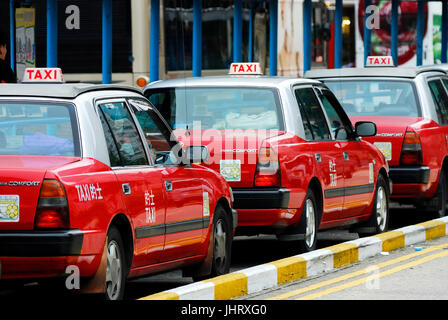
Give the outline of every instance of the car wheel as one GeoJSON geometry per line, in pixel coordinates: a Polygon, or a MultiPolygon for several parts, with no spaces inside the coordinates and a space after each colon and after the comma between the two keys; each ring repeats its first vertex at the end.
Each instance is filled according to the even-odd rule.
{"type": "Polygon", "coordinates": [[[299,247],[302,252],[307,252],[312,251],[316,249],[317,242],[318,220],[318,209],[316,204],[316,200],[314,194],[312,190],[308,190],[304,203],[304,206],[302,211],[302,215],[299,228],[304,234],[304,239],[299,240],[299,247]]]}
{"type": "Polygon", "coordinates": [[[125,269],[126,271],[125,261],[124,248],[120,232],[113,225],[109,230],[107,236],[107,258],[106,281],[106,289],[105,296],[106,300],[121,300],[124,295],[125,284],[126,274],[125,269]]]}
{"type": "Polygon", "coordinates": [[[213,257],[212,264],[211,277],[222,275],[228,273],[230,269],[231,253],[232,237],[232,224],[229,216],[224,209],[220,206],[218,206],[215,211],[213,221],[213,257]]]}
{"type": "Polygon", "coordinates": [[[446,216],[446,207],[448,198],[447,194],[448,190],[447,181],[445,170],[442,170],[440,176],[435,196],[428,202],[427,207],[429,212],[430,218],[440,218],[446,216]]]}
{"type": "Polygon", "coordinates": [[[381,174],[378,177],[376,186],[371,215],[369,220],[365,225],[367,232],[362,232],[362,226],[360,232],[368,235],[382,233],[388,230],[389,218],[389,189],[387,185],[386,181],[381,174]]]}

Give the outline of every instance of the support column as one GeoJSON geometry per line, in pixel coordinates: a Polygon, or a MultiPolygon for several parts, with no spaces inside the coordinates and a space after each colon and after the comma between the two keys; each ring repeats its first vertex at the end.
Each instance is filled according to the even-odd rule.
{"type": "Polygon", "coordinates": [[[57,8],[57,0],[47,0],[47,17],[46,15],[47,21],[47,67],[58,67],[58,30],[57,25],[58,27],[57,8]]]}
{"type": "Polygon", "coordinates": [[[334,64],[335,68],[341,68],[342,66],[342,18],[343,4],[342,0],[336,0],[335,16],[334,25],[334,64]]]}
{"type": "Polygon", "coordinates": [[[270,0],[270,33],[269,56],[269,76],[277,76],[277,47],[278,25],[278,0],[270,0]]]}
{"type": "Polygon", "coordinates": [[[443,63],[447,63],[447,47],[448,33],[447,35],[448,29],[448,1],[446,0],[442,0],[442,28],[441,51],[442,49],[441,56],[441,62],[443,63]]]}
{"type": "Polygon", "coordinates": [[[392,2],[391,23],[391,55],[393,59],[395,67],[396,66],[398,66],[398,8],[399,4],[398,0],[391,0],[392,2]]]}
{"type": "Polygon", "coordinates": [[[364,13],[365,11],[364,18],[364,67],[365,65],[367,60],[367,56],[371,55],[370,54],[371,48],[371,31],[366,22],[368,17],[367,16],[366,8],[371,5],[371,0],[365,0],[365,4],[364,13]]]}
{"type": "Polygon", "coordinates": [[[424,1],[422,0],[418,0],[418,4],[417,23],[417,63],[416,61],[417,66],[421,66],[423,63],[423,43],[424,21],[424,1]]]}
{"type": "Polygon", "coordinates": [[[11,69],[15,72],[15,22],[15,10],[14,6],[15,0],[10,0],[10,46],[9,50],[10,54],[10,61],[11,69]]]}
{"type": "Polygon", "coordinates": [[[193,33],[192,56],[192,71],[193,77],[200,77],[202,69],[202,0],[193,0],[193,33]]]}
{"type": "Polygon", "coordinates": [[[311,50],[312,34],[311,30],[312,10],[312,0],[304,0],[303,15],[303,28],[304,32],[303,36],[304,42],[304,46],[303,60],[304,58],[303,67],[303,75],[307,71],[311,69],[311,50]]]}
{"type": "Polygon", "coordinates": [[[112,83],[112,0],[103,0],[102,3],[102,84],[108,84],[112,83]]]}
{"type": "Polygon", "coordinates": [[[151,24],[150,33],[150,82],[159,80],[159,56],[160,22],[160,0],[151,0],[151,17],[150,26],[151,24]]]}
{"type": "Polygon", "coordinates": [[[242,62],[242,1],[240,0],[234,0],[234,21],[233,26],[234,24],[233,35],[233,62],[242,62]]]}
{"type": "Polygon", "coordinates": [[[252,0],[249,5],[250,5],[249,12],[249,21],[248,40],[248,62],[253,62],[253,42],[254,22],[254,12],[253,8],[254,6],[252,0]]]}

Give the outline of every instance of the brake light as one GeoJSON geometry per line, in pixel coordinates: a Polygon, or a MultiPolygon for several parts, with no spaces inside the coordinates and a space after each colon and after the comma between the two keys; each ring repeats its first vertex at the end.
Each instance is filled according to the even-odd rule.
{"type": "Polygon", "coordinates": [[[419,136],[416,132],[410,131],[406,131],[402,147],[400,159],[400,165],[422,165],[422,151],[421,142],[419,136]]]}
{"type": "Polygon", "coordinates": [[[38,204],[36,212],[35,223],[35,228],[42,229],[64,229],[69,228],[69,220],[68,205],[65,190],[62,184],[56,180],[44,180],[40,192],[38,204]]]}
{"type": "Polygon", "coordinates": [[[272,148],[268,147],[261,147],[259,152],[257,166],[255,174],[254,185],[257,186],[280,186],[281,179],[280,174],[280,169],[278,157],[276,153],[272,148]]]}

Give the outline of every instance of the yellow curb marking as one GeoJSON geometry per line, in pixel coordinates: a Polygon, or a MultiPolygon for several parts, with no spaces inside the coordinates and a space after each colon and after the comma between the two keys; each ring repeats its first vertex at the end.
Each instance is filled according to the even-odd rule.
{"type": "Polygon", "coordinates": [[[338,268],[353,263],[358,262],[358,246],[353,243],[343,243],[337,245],[331,246],[325,249],[331,250],[333,253],[333,267],[338,268]]]}
{"type": "Polygon", "coordinates": [[[276,267],[277,271],[277,284],[281,284],[293,281],[307,276],[306,271],[306,260],[302,257],[298,257],[296,256],[278,260],[273,262],[267,263],[276,267]]]}
{"type": "Polygon", "coordinates": [[[158,293],[144,297],[143,297],[137,300],[179,300],[179,296],[176,293],[172,292],[162,292],[158,293]]]}
{"type": "Polygon", "coordinates": [[[248,294],[248,278],[246,274],[240,273],[231,273],[224,275],[220,276],[210,279],[203,281],[208,282],[212,282],[214,285],[214,300],[226,300],[248,294]]]}
{"type": "Polygon", "coordinates": [[[441,237],[446,235],[446,223],[439,221],[431,220],[433,221],[429,221],[422,223],[416,225],[422,226],[425,228],[426,232],[426,240],[430,240],[436,238],[441,237]]]}
{"type": "Polygon", "coordinates": [[[401,248],[405,246],[405,237],[403,232],[399,231],[390,231],[372,236],[381,239],[382,241],[382,251],[387,252],[392,251],[396,249],[401,248]]]}

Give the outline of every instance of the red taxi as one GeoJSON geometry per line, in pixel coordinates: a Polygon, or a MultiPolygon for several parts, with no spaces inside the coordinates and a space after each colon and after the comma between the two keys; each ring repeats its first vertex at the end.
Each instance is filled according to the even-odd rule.
{"type": "Polygon", "coordinates": [[[448,77],[442,68],[435,66],[413,67],[394,67],[392,57],[368,57],[366,68],[354,68],[327,70],[311,70],[306,73],[306,77],[323,81],[336,95],[353,123],[366,120],[375,122],[379,131],[375,136],[365,138],[381,150],[390,166],[390,175],[393,185],[392,200],[404,204],[412,204],[436,217],[446,216],[446,205],[448,198],[448,77]]]}
{"type": "MultiPolygon", "coordinates": [[[[171,129],[138,90],[130,87],[106,85],[45,83],[1,84],[0,91],[0,247],[1,281],[8,279],[41,279],[59,277],[65,279],[77,268],[82,281],[80,288],[82,292],[104,292],[106,299],[119,299],[123,297],[126,279],[177,268],[185,268],[186,274],[199,278],[223,274],[229,271],[232,239],[237,217],[232,207],[232,193],[226,181],[216,172],[194,163],[202,161],[208,155],[203,147],[183,149],[171,135],[171,129]]],[[[32,69],[25,72],[26,82],[62,82],[61,69],[32,69]]]]}
{"type": "Polygon", "coordinates": [[[301,248],[307,252],[316,248],[317,230],[345,226],[363,225],[363,231],[373,233],[387,231],[389,186],[388,168],[383,155],[371,144],[359,138],[376,134],[374,123],[364,121],[356,124],[355,129],[335,97],[321,82],[311,80],[281,77],[269,77],[260,75],[259,64],[242,63],[232,65],[228,76],[175,79],[155,82],[145,87],[144,94],[161,113],[172,127],[177,138],[186,145],[207,145],[210,151],[210,159],[204,164],[220,173],[230,184],[235,199],[234,207],[238,212],[238,223],[236,234],[275,234],[280,240],[298,240],[301,248]]]}

